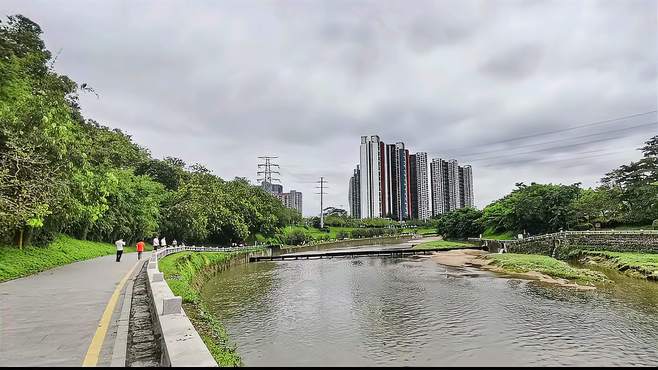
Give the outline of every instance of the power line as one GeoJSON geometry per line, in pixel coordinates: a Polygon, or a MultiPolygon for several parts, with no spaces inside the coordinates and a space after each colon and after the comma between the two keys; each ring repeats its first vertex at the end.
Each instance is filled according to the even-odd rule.
{"type": "MultiPolygon", "coordinates": [[[[658,124],[658,121],[654,121],[648,123],[627,127],[595,133],[577,136],[570,137],[566,139],[562,139],[530,144],[516,146],[512,149],[508,148],[503,148],[485,151],[476,152],[472,153],[466,155],[467,158],[471,156],[476,156],[482,154],[494,153],[496,152],[514,150],[521,148],[525,148],[549,144],[564,142],[565,140],[569,140],[596,136],[608,134],[615,132],[621,132],[631,130],[638,128],[646,127],[651,126],[658,124]]],[[[615,140],[621,138],[618,136],[609,138],[607,139],[611,140],[615,140]]],[[[587,142],[583,143],[586,144],[587,142]]]]}
{"type": "MultiPolygon", "coordinates": [[[[623,120],[636,117],[643,116],[650,114],[658,113],[658,110],[654,110],[645,112],[633,114],[615,118],[587,123],[561,129],[525,135],[498,141],[495,142],[485,143],[481,145],[492,145],[506,143],[525,139],[534,137],[550,135],[557,133],[570,131],[575,130],[581,128],[595,126],[623,120]]],[[[447,151],[455,151],[457,152],[470,149],[471,148],[464,147],[460,148],[455,148],[444,150],[447,151]]]]}
{"type": "Polygon", "coordinates": [[[536,153],[546,151],[550,151],[558,149],[563,149],[575,147],[587,144],[590,144],[607,141],[610,139],[608,138],[602,138],[604,139],[593,140],[585,142],[575,143],[570,144],[539,149],[522,152],[512,153],[497,156],[482,158],[478,158],[469,160],[469,162],[477,162],[503,158],[511,156],[516,156],[526,154],[536,153]]]}

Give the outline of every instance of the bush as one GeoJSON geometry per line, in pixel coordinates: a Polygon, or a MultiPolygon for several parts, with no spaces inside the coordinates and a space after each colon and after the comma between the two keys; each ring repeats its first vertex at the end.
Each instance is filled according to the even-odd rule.
{"type": "Polygon", "coordinates": [[[283,240],[285,244],[292,245],[299,245],[303,244],[308,241],[308,238],[304,232],[300,230],[294,230],[285,236],[283,240]]]}
{"type": "Polygon", "coordinates": [[[655,220],[654,220],[652,224],[652,228],[655,230],[658,230],[658,219],[657,219],[655,220]]]}
{"type": "Polygon", "coordinates": [[[349,233],[345,231],[339,231],[338,233],[337,231],[336,238],[340,240],[341,240],[349,238],[349,233]]]}

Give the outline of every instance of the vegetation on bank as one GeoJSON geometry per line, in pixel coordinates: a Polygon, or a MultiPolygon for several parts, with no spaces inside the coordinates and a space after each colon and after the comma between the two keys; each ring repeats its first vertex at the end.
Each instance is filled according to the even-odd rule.
{"type": "Polygon", "coordinates": [[[460,247],[458,248],[474,248],[475,246],[470,243],[454,241],[441,240],[426,242],[416,245],[413,249],[423,250],[424,249],[435,249],[437,248],[442,249],[444,248],[447,249],[460,247]]]}
{"type": "MultiPolygon", "coordinates": [[[[64,235],[60,235],[45,247],[27,247],[20,250],[14,247],[0,246],[0,282],[11,280],[18,278],[27,276],[56,267],[83,260],[114,254],[116,253],[116,249],[115,245],[106,243],[78,240],[64,235]]],[[[135,252],[136,248],[134,245],[129,246],[127,244],[124,248],[124,254],[135,252]]],[[[145,250],[152,250],[151,244],[146,244],[145,250]]]]}
{"type": "Polygon", "coordinates": [[[553,277],[561,278],[574,281],[578,283],[588,284],[601,283],[606,281],[605,277],[602,273],[586,269],[575,268],[564,262],[548,256],[527,254],[517,254],[507,253],[505,254],[490,254],[485,257],[491,260],[491,265],[498,267],[506,272],[513,273],[519,273],[538,272],[553,277]]]}
{"type": "Polygon", "coordinates": [[[633,276],[654,280],[658,280],[658,254],[644,253],[619,252],[599,251],[595,251],[585,250],[580,253],[586,260],[600,263],[606,266],[629,274],[633,276]]]}
{"type": "Polygon", "coordinates": [[[227,266],[233,258],[246,254],[252,251],[260,250],[260,248],[255,248],[251,250],[236,252],[206,252],[202,253],[188,252],[181,252],[167,256],[160,260],[158,264],[159,269],[164,275],[166,281],[174,294],[182,297],[185,311],[213,356],[220,366],[241,366],[241,360],[236,348],[231,342],[225,329],[219,321],[207,309],[200,299],[200,289],[208,276],[227,266]]]}
{"type": "Polygon", "coordinates": [[[489,204],[481,211],[473,209],[458,209],[438,217],[438,230],[444,237],[462,239],[469,237],[477,237],[481,234],[489,238],[500,235],[504,239],[515,239],[517,234],[534,235],[556,232],[562,230],[590,230],[598,226],[604,229],[658,229],[658,136],[652,136],[640,150],[643,156],[640,160],[620,167],[606,174],[601,180],[602,185],[596,188],[581,188],[579,183],[568,185],[557,184],[517,183],[514,190],[502,198],[489,204]]]}

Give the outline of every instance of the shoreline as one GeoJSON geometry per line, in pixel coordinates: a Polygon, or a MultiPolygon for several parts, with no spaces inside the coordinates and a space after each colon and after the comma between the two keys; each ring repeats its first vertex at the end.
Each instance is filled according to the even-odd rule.
{"type": "Polygon", "coordinates": [[[552,276],[548,274],[532,270],[524,272],[519,272],[510,270],[494,265],[493,259],[486,258],[492,254],[484,251],[472,249],[465,249],[461,250],[455,250],[443,252],[435,252],[429,257],[435,262],[442,265],[461,268],[468,267],[474,267],[479,269],[509,276],[509,277],[535,281],[583,290],[593,290],[597,287],[590,285],[582,285],[563,278],[552,276]]]}

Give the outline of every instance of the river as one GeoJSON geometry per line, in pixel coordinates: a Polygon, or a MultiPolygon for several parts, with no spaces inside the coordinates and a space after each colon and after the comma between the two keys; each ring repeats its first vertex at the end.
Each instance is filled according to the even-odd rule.
{"type": "Polygon", "coordinates": [[[364,257],[253,263],[238,265],[219,274],[204,286],[202,296],[214,314],[222,320],[246,366],[350,366],[423,366],[508,365],[573,366],[658,365],[658,284],[626,278],[613,272],[608,272],[617,283],[594,291],[580,291],[523,280],[505,278],[475,269],[446,268],[427,258],[364,257]]]}

